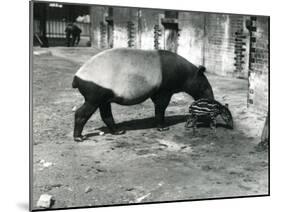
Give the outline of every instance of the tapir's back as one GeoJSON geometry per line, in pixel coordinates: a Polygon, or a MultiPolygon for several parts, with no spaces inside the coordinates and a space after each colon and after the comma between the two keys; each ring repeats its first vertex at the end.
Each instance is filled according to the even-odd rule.
{"type": "Polygon", "coordinates": [[[130,99],[135,97],[136,95],[140,96],[144,96],[154,88],[160,86],[162,78],[160,59],[159,55],[157,51],[151,51],[122,48],[118,49],[109,49],[94,56],[81,67],[75,75],[86,81],[90,81],[100,86],[111,90],[118,96],[130,99]]]}

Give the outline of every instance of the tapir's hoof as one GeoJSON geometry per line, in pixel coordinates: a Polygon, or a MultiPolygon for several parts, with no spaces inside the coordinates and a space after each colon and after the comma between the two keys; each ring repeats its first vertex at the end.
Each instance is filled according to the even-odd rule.
{"type": "Polygon", "coordinates": [[[169,130],[169,127],[158,127],[157,130],[160,131],[160,132],[169,130]]]}
{"type": "Polygon", "coordinates": [[[74,137],[74,141],[77,142],[83,142],[86,138],[86,136],[76,136],[78,137],[74,137]]]}
{"type": "Polygon", "coordinates": [[[126,131],[124,130],[115,130],[110,132],[112,133],[110,134],[116,135],[120,135],[125,134],[126,131]]]}

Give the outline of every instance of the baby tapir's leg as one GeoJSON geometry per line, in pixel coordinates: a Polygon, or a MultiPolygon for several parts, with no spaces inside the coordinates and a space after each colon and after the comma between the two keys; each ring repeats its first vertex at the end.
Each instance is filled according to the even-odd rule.
{"type": "Polygon", "coordinates": [[[211,117],[210,128],[214,130],[214,133],[216,133],[216,126],[217,122],[216,124],[216,118],[215,117],[211,117]]]}
{"type": "Polygon", "coordinates": [[[193,135],[195,135],[197,126],[197,122],[198,118],[195,114],[194,116],[193,114],[192,119],[193,133],[193,135]]]}
{"type": "Polygon", "coordinates": [[[189,124],[193,123],[192,122],[192,116],[188,115],[186,121],[185,128],[189,128],[193,126],[189,124]]]}

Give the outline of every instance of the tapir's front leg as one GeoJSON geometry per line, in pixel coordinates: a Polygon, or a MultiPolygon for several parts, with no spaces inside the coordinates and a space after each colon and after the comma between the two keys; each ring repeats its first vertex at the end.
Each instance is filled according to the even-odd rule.
{"type": "Polygon", "coordinates": [[[82,132],[85,125],[88,120],[98,107],[98,105],[93,105],[87,102],[85,102],[80,108],[76,110],[75,115],[74,132],[74,139],[76,142],[80,142],[83,141],[84,137],[82,136],[82,132]]]}
{"type": "Polygon", "coordinates": [[[172,95],[168,94],[164,93],[166,94],[158,94],[154,96],[151,98],[155,106],[155,118],[156,122],[157,130],[162,131],[169,130],[169,127],[165,127],[165,111],[170,101],[172,95]]]}

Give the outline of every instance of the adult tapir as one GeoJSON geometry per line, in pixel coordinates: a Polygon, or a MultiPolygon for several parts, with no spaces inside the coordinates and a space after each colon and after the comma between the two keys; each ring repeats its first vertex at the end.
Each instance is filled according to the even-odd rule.
{"type": "Polygon", "coordinates": [[[112,102],[122,105],[132,105],[140,103],[151,97],[155,107],[155,117],[158,130],[166,130],[164,123],[164,119],[165,111],[173,94],[179,92],[183,91],[189,94],[196,100],[202,98],[214,98],[212,89],[204,73],[205,69],[203,66],[197,67],[182,57],[174,53],[163,50],[144,50],[124,48],[117,48],[104,51],[94,56],[81,67],[74,76],[72,87],[78,89],[85,99],[84,103],[75,113],[74,136],[74,140],[78,142],[83,140],[82,131],[87,121],[99,107],[101,118],[113,134],[121,134],[125,131],[117,129],[112,115],[111,106],[112,102]]]}

